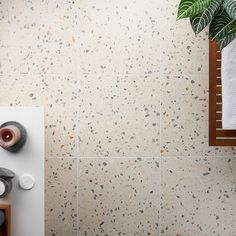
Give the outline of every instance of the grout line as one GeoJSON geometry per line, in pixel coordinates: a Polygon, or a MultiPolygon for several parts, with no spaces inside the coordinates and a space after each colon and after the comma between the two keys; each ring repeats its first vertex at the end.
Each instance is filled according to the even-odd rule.
{"type": "MultiPolygon", "coordinates": [[[[138,159],[138,158],[143,159],[159,159],[163,157],[158,156],[154,156],[144,157],[140,156],[139,158],[139,156],[133,157],[128,157],[130,156],[124,157],[126,156],[122,157],[111,156],[109,157],[101,157],[103,156],[99,157],[88,156],[86,157],[61,157],[63,159],[67,158],[68,159],[94,159],[96,160],[103,159],[107,160],[112,159],[138,159]]],[[[46,158],[49,159],[56,159],[60,157],[53,157],[55,158],[46,158]]]]}
{"type": "Polygon", "coordinates": [[[157,156],[141,157],[143,156],[129,157],[130,156],[124,157],[126,156],[120,157],[113,156],[105,157],[95,157],[91,156],[83,157],[85,156],[79,157],[80,156],[74,157],[67,156],[63,157],[64,156],[58,157],[45,157],[45,161],[47,159],[66,159],[70,160],[83,159],[97,159],[95,160],[104,159],[108,160],[111,159],[135,159],[139,158],[144,159],[171,159],[186,158],[190,158],[188,159],[195,158],[231,158],[236,156],[234,155],[226,155],[222,154],[224,155],[214,155],[210,156],[202,155],[181,156],[182,155],[170,156],[157,156]]]}
{"type": "Polygon", "coordinates": [[[159,236],[161,236],[162,228],[162,193],[163,195],[162,188],[162,175],[163,161],[161,158],[160,161],[159,165],[160,165],[159,181],[160,186],[159,187],[159,236]]]}
{"type": "Polygon", "coordinates": [[[192,155],[186,156],[188,155],[183,155],[167,156],[161,156],[162,159],[173,158],[173,159],[184,158],[190,158],[188,159],[195,158],[224,158],[235,157],[235,155],[227,155],[224,154],[220,155],[192,155]]]}
{"type": "Polygon", "coordinates": [[[79,184],[79,177],[78,179],[79,175],[79,159],[77,159],[76,162],[77,168],[76,166],[77,170],[76,174],[77,180],[76,182],[77,186],[76,193],[77,197],[76,202],[77,206],[76,207],[77,212],[76,213],[76,220],[77,224],[76,222],[77,226],[76,225],[77,229],[77,236],[79,236],[79,186],[78,188],[79,184]]]}
{"type": "MultiPolygon", "coordinates": [[[[79,155],[79,140],[80,142],[79,133],[79,124],[80,124],[79,120],[80,120],[79,116],[80,96],[80,91],[81,85],[80,87],[81,82],[80,73],[78,70],[79,66],[80,68],[80,64],[77,60],[75,64],[76,68],[76,79],[78,84],[77,85],[77,93],[76,116],[76,155],[80,156],[79,155]]],[[[77,212],[77,219],[76,217],[77,223],[77,236],[79,236],[79,158],[76,158],[77,172],[77,212]]],[[[76,56],[78,56],[80,42],[80,38],[78,38],[78,42],[76,45],[76,56]]],[[[80,17],[78,17],[77,20],[77,28],[81,27],[80,26],[80,17]]],[[[79,12],[79,8],[77,8],[77,16],[79,16],[80,10],[79,12]]],[[[80,33],[80,30],[79,31],[80,33]]]]}
{"type": "MultiPolygon", "coordinates": [[[[160,72],[159,74],[159,91],[160,95],[159,108],[160,116],[159,123],[160,121],[159,128],[159,155],[161,158],[162,142],[162,76],[163,76],[160,72]]],[[[160,157],[159,167],[160,165],[159,176],[159,185],[160,183],[159,190],[159,217],[158,221],[159,221],[158,227],[159,225],[159,236],[161,236],[162,224],[162,212],[161,208],[162,196],[162,160],[160,157]]]]}
{"type": "Polygon", "coordinates": [[[58,157],[54,156],[55,157],[48,156],[50,157],[45,156],[45,159],[66,159],[71,160],[78,159],[78,157],[64,156],[66,157],[62,156],[56,156],[58,157]]]}

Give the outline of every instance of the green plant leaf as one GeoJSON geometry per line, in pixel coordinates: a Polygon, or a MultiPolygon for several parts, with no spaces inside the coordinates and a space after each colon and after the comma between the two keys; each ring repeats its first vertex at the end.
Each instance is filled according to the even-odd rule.
{"type": "Polygon", "coordinates": [[[234,21],[234,22],[231,26],[228,32],[228,34],[231,34],[236,33],[236,21],[234,21]]]}
{"type": "Polygon", "coordinates": [[[236,0],[224,0],[224,7],[229,16],[235,20],[236,20],[236,0]]]}
{"type": "Polygon", "coordinates": [[[200,33],[202,30],[210,24],[216,14],[223,2],[223,0],[212,0],[212,1],[208,7],[203,13],[196,16],[190,18],[190,21],[193,29],[195,33],[196,34],[200,33]]]}
{"type": "Polygon", "coordinates": [[[236,21],[234,21],[230,24],[229,24],[225,27],[223,27],[223,28],[220,32],[216,38],[216,40],[220,48],[221,49],[222,49],[232,42],[236,37],[236,21]]]}
{"type": "Polygon", "coordinates": [[[219,41],[217,41],[218,44],[221,50],[232,42],[236,37],[236,33],[231,33],[233,34],[229,34],[223,38],[219,41]]]}
{"type": "Polygon", "coordinates": [[[230,28],[235,22],[227,13],[226,11],[221,11],[220,13],[215,16],[210,25],[210,38],[213,40],[219,41],[227,35],[230,28]]]}
{"type": "Polygon", "coordinates": [[[195,16],[202,12],[208,7],[212,0],[181,0],[178,11],[178,14],[177,19],[179,19],[191,17],[195,16]]]}
{"type": "Polygon", "coordinates": [[[202,14],[199,14],[193,17],[190,17],[190,23],[192,27],[192,28],[195,33],[196,34],[200,19],[201,19],[202,14]]]}

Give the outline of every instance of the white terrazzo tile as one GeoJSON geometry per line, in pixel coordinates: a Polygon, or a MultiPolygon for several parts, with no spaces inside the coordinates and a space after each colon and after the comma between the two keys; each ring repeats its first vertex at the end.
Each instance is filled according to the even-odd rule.
{"type": "Polygon", "coordinates": [[[162,236],[174,235],[183,236],[187,235],[216,236],[234,236],[236,231],[235,221],[236,213],[236,179],[235,175],[236,167],[236,157],[222,157],[194,157],[189,158],[185,157],[177,158],[166,158],[162,159],[162,203],[161,212],[162,236]]]}
{"type": "Polygon", "coordinates": [[[139,0],[129,1],[121,1],[107,0],[95,1],[93,0],[87,1],[81,0],[79,4],[80,37],[79,54],[82,72],[92,74],[96,73],[101,74],[149,74],[158,72],[160,61],[158,56],[159,50],[157,24],[157,19],[158,5],[154,0],[143,1],[139,0]]]}
{"type": "Polygon", "coordinates": [[[88,156],[92,157],[113,156],[143,157],[150,156],[159,156],[159,122],[160,118],[159,93],[159,79],[155,77],[131,76],[95,76],[88,75],[81,79],[80,87],[78,113],[79,119],[78,123],[79,143],[78,152],[80,157],[88,156]]]}
{"type": "Polygon", "coordinates": [[[138,159],[132,158],[124,158],[102,159],[86,158],[84,159],[79,159],[78,168],[79,175],[78,184],[78,207],[79,227],[78,232],[80,236],[88,236],[125,235],[129,236],[133,235],[142,236],[146,235],[155,236],[159,236],[159,190],[160,184],[159,173],[159,159],[143,158],[138,159]]]}
{"type": "Polygon", "coordinates": [[[77,165],[75,160],[65,159],[58,159],[52,158],[46,160],[46,194],[45,198],[46,204],[46,229],[45,236],[63,236],[68,235],[73,236],[77,236],[77,165]]]}

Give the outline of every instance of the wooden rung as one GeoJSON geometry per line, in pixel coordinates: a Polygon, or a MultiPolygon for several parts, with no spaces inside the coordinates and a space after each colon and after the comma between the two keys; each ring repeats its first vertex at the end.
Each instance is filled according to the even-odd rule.
{"type": "Polygon", "coordinates": [[[235,137],[236,139],[236,131],[234,130],[225,130],[221,129],[223,130],[216,130],[216,137],[235,137]]]}
{"type": "Polygon", "coordinates": [[[234,139],[229,139],[225,138],[227,139],[216,139],[214,145],[215,146],[236,146],[236,140],[234,139]]]}

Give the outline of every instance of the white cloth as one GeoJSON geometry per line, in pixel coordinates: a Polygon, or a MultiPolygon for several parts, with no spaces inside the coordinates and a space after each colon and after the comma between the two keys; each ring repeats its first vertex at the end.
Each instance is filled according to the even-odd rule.
{"type": "Polygon", "coordinates": [[[236,40],[232,42],[226,47],[222,50],[222,125],[223,129],[236,129],[236,40]]]}

